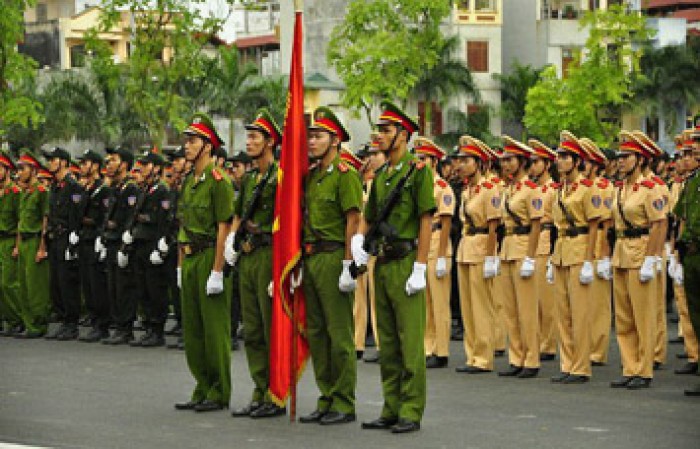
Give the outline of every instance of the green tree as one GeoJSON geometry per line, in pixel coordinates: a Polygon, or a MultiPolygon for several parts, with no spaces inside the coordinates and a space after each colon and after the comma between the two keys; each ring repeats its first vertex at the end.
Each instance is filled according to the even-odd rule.
{"type": "MultiPolygon", "coordinates": [[[[439,53],[439,57],[435,65],[424,70],[419,79],[411,91],[411,97],[421,101],[431,101],[435,100],[442,105],[446,104],[449,100],[459,95],[469,96],[475,103],[480,101],[479,91],[469,69],[462,59],[454,57],[460,46],[460,39],[456,36],[452,36],[443,40],[439,53]]],[[[425,124],[431,123],[431,116],[432,108],[427,107],[425,111],[425,124]]],[[[424,130],[425,134],[431,134],[424,130]]]]}
{"type": "Polygon", "coordinates": [[[555,68],[551,67],[544,70],[538,83],[528,91],[526,111],[524,122],[529,132],[547,141],[556,141],[560,129],[567,129],[578,135],[584,135],[604,146],[609,146],[615,139],[620,129],[620,116],[623,110],[630,107],[633,98],[632,77],[639,72],[639,65],[642,52],[638,44],[647,42],[652,35],[643,16],[628,12],[622,6],[612,6],[606,11],[587,12],[581,21],[581,26],[587,28],[589,34],[584,50],[569,69],[568,78],[558,79],[555,68]]]}
{"type": "Polygon", "coordinates": [[[443,46],[439,23],[451,12],[451,2],[428,0],[352,0],[343,21],[334,28],[328,46],[327,57],[329,62],[335,69],[346,86],[343,96],[343,104],[357,113],[364,111],[368,121],[372,122],[371,112],[372,106],[383,99],[393,98],[405,102],[414,86],[418,83],[425,70],[434,66],[438,60],[443,46]]]}
{"type": "Polygon", "coordinates": [[[436,143],[446,148],[451,148],[458,145],[460,137],[465,134],[469,134],[473,137],[477,138],[490,145],[497,145],[499,140],[490,133],[490,123],[493,112],[493,108],[486,104],[481,104],[479,109],[471,114],[467,114],[456,108],[450,108],[447,112],[447,128],[454,131],[449,131],[440,135],[435,138],[436,143]]]}
{"type": "Polygon", "coordinates": [[[24,36],[24,19],[23,14],[26,9],[34,4],[36,0],[4,0],[0,20],[0,137],[4,136],[8,127],[15,125],[36,128],[42,119],[41,105],[30,95],[26,95],[25,85],[34,78],[37,65],[34,60],[18,52],[17,43],[22,41],[24,36]]]}
{"type": "Polygon", "coordinates": [[[506,120],[514,123],[521,127],[525,116],[525,109],[527,102],[527,94],[530,88],[534,87],[539,80],[542,69],[538,69],[534,68],[530,65],[522,65],[516,61],[513,65],[510,73],[506,74],[494,74],[493,78],[499,82],[501,90],[501,103],[500,114],[506,120]]]}
{"type": "Polygon", "coordinates": [[[152,145],[161,146],[165,143],[166,131],[169,126],[181,129],[184,125],[183,116],[188,112],[187,103],[181,94],[183,80],[197,78],[205,72],[206,66],[203,50],[215,35],[221,30],[225,17],[204,16],[196,6],[205,4],[205,0],[160,0],[155,3],[149,0],[104,0],[102,6],[99,26],[93,30],[89,46],[101,60],[98,67],[107,72],[113,72],[116,64],[105,47],[107,43],[96,38],[98,32],[107,32],[117,25],[126,11],[131,18],[133,25],[129,59],[123,63],[124,71],[123,76],[126,98],[136,115],[147,127],[152,145]]]}

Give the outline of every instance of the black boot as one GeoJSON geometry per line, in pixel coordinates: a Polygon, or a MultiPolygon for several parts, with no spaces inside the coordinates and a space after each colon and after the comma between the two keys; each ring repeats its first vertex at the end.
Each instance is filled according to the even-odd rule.
{"type": "Polygon", "coordinates": [[[79,332],[77,324],[65,324],[62,331],[57,335],[56,340],[61,341],[68,341],[77,339],[79,335],[79,332]]]}
{"type": "Polygon", "coordinates": [[[142,339],[140,346],[143,347],[159,347],[165,345],[165,340],[163,334],[162,328],[160,329],[151,330],[147,334],[146,338],[142,339]]]}

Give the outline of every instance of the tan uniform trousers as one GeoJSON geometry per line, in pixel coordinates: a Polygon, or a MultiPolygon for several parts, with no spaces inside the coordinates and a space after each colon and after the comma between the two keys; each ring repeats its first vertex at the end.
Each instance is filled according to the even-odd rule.
{"type": "Polygon", "coordinates": [[[688,356],[688,362],[698,362],[698,340],[690,321],[685,290],[684,285],[676,285],[674,282],[674,295],[676,299],[679,318],[679,334],[683,336],[684,345],[685,351],[688,356]]]}
{"type": "Polygon", "coordinates": [[[615,325],[617,338],[620,349],[624,377],[639,376],[646,378],[653,378],[653,366],[655,339],[656,301],[654,296],[656,291],[653,280],[642,284],[639,278],[640,269],[626,269],[614,268],[613,286],[615,310],[615,325]]]}
{"type": "Polygon", "coordinates": [[[547,261],[549,256],[545,255],[537,256],[535,276],[537,281],[537,285],[539,297],[540,343],[540,352],[547,354],[555,354],[557,349],[557,336],[558,332],[557,325],[557,308],[555,288],[546,281],[547,261]]]}
{"type": "Polygon", "coordinates": [[[466,358],[465,362],[467,366],[472,366],[493,371],[494,359],[495,321],[495,311],[493,303],[493,289],[494,283],[493,279],[483,279],[483,262],[473,264],[458,264],[458,275],[461,311],[464,328],[464,346],[466,358]]]}
{"type": "Polygon", "coordinates": [[[376,257],[370,257],[367,267],[367,272],[358,277],[355,293],[355,299],[353,309],[354,327],[354,335],[355,347],[357,351],[364,351],[367,328],[367,313],[368,299],[370,304],[371,322],[374,339],[377,350],[379,350],[379,339],[377,330],[375,302],[374,275],[374,269],[376,261],[376,257]]]}
{"type": "Polygon", "coordinates": [[[590,329],[591,295],[591,285],[582,285],[579,280],[582,264],[563,267],[557,266],[555,274],[556,301],[558,309],[558,319],[560,358],[561,373],[591,377],[590,351],[591,345],[590,329]]]}
{"type": "Polygon", "coordinates": [[[447,274],[442,278],[438,279],[435,270],[436,258],[428,258],[427,268],[426,303],[426,324],[424,340],[425,346],[425,352],[427,356],[434,355],[441,357],[449,357],[449,348],[451,328],[451,316],[450,303],[451,281],[452,258],[447,256],[447,274]]]}
{"type": "Polygon", "coordinates": [[[500,273],[493,279],[492,286],[492,297],[494,309],[494,347],[495,351],[505,351],[507,344],[507,339],[506,318],[503,305],[503,296],[502,292],[503,286],[503,277],[500,273]]]}
{"type": "Polygon", "coordinates": [[[656,330],[654,357],[654,361],[665,365],[667,358],[668,339],[667,330],[666,307],[666,257],[664,256],[662,265],[663,269],[657,272],[653,281],[655,284],[656,318],[655,322],[656,330]]]}
{"type": "Polygon", "coordinates": [[[501,261],[502,276],[501,274],[503,304],[509,342],[509,360],[511,365],[519,367],[534,368],[539,368],[540,364],[539,349],[539,329],[537,283],[534,275],[528,278],[522,278],[519,273],[523,260],[501,261]]]}
{"type": "Polygon", "coordinates": [[[591,305],[590,309],[591,345],[590,358],[591,362],[608,363],[610,333],[611,329],[612,312],[611,299],[612,293],[610,281],[601,278],[596,274],[590,288],[591,288],[590,301],[591,305]]]}

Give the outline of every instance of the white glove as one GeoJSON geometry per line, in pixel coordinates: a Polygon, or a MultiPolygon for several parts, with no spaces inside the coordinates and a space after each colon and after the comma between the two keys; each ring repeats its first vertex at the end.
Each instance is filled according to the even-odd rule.
{"type": "Polygon", "coordinates": [[[673,249],[670,242],[665,242],[664,247],[667,258],[669,258],[674,255],[673,249]]]}
{"type": "Polygon", "coordinates": [[[495,259],[496,275],[500,275],[501,271],[501,264],[500,257],[498,256],[494,256],[495,259]]]}
{"type": "Polygon", "coordinates": [[[642,283],[647,282],[653,279],[656,271],[657,257],[655,256],[645,256],[644,261],[640,270],[640,280],[642,283]]]}
{"type": "Polygon", "coordinates": [[[122,242],[127,245],[129,245],[133,243],[133,237],[130,231],[128,230],[126,231],[124,231],[122,235],[122,242]]]}
{"type": "Polygon", "coordinates": [[[95,241],[94,248],[94,252],[97,253],[102,253],[102,252],[105,248],[102,242],[102,241],[101,237],[97,237],[95,241]]]}
{"type": "Polygon", "coordinates": [[[435,268],[436,272],[436,276],[439,280],[446,276],[447,272],[447,267],[446,258],[444,257],[438,257],[436,261],[436,264],[435,268]]]}
{"type": "Polygon", "coordinates": [[[164,254],[168,252],[169,248],[169,246],[166,241],[165,237],[161,237],[158,242],[157,245],[157,250],[164,254]]]}
{"type": "Polygon", "coordinates": [[[682,264],[678,263],[677,262],[673,277],[674,283],[678,286],[682,286],[684,282],[684,270],[682,264]]]}
{"type": "Polygon", "coordinates": [[[656,256],[656,269],[657,273],[659,273],[663,271],[663,258],[659,256],[656,256]]]}
{"type": "Polygon", "coordinates": [[[355,234],[351,240],[351,251],[353,259],[358,267],[367,265],[369,258],[369,254],[365,251],[363,247],[365,239],[365,236],[361,234],[355,234]]]}
{"type": "Polygon", "coordinates": [[[528,257],[524,257],[520,270],[520,274],[521,278],[529,278],[534,274],[535,270],[535,259],[528,257]]]}
{"type": "Polygon", "coordinates": [[[223,272],[217,271],[211,271],[211,272],[206,284],[206,294],[210,296],[219,294],[224,291],[224,281],[223,272]]]}
{"type": "Polygon", "coordinates": [[[584,261],[579,276],[579,280],[582,285],[587,285],[593,282],[594,276],[593,264],[589,261],[584,261]]]}
{"type": "Polygon", "coordinates": [[[64,256],[65,261],[70,261],[75,260],[78,258],[72,254],[71,250],[67,248],[65,251],[64,256]]]}
{"type": "Polygon", "coordinates": [[[413,269],[411,274],[406,282],[405,288],[407,295],[411,296],[426,288],[426,264],[417,262],[414,262],[413,269]]]}
{"type": "Polygon", "coordinates": [[[343,260],[342,263],[343,268],[341,274],[339,278],[339,290],[344,293],[348,293],[354,291],[356,287],[356,281],[352,277],[349,270],[352,260],[343,260]]]}
{"type": "Polygon", "coordinates": [[[596,274],[602,279],[607,280],[611,280],[612,276],[611,270],[610,257],[605,257],[597,261],[596,268],[596,274]]]}
{"type": "Polygon", "coordinates": [[[294,292],[297,288],[301,286],[303,278],[303,270],[304,269],[300,268],[299,269],[292,271],[290,275],[290,294],[294,294],[294,292]]]}
{"type": "Polygon", "coordinates": [[[224,253],[224,257],[227,263],[232,266],[236,264],[239,254],[234,250],[233,245],[234,240],[235,236],[235,232],[231,232],[226,238],[225,242],[224,253]]]}
{"type": "Polygon", "coordinates": [[[153,250],[151,254],[149,259],[150,259],[151,264],[156,265],[160,265],[164,263],[164,262],[161,256],[161,252],[158,250],[153,250]]]}
{"type": "Polygon", "coordinates": [[[483,279],[490,279],[496,276],[498,269],[498,256],[486,256],[484,260],[483,275],[483,279]]]}
{"type": "Polygon", "coordinates": [[[181,267],[177,267],[176,270],[177,287],[180,288],[182,288],[182,271],[181,267]]]}
{"type": "Polygon", "coordinates": [[[273,282],[271,281],[268,286],[268,295],[271,299],[273,296],[273,282]]]}
{"type": "Polygon", "coordinates": [[[672,254],[668,255],[668,265],[667,272],[669,277],[674,277],[678,263],[675,254],[672,254]]]}
{"type": "Polygon", "coordinates": [[[547,262],[546,271],[546,280],[548,284],[554,284],[554,267],[551,261],[551,258],[548,258],[547,262]]]}
{"type": "Polygon", "coordinates": [[[128,265],[129,259],[128,255],[122,252],[123,251],[118,251],[117,256],[117,261],[118,265],[120,268],[124,268],[128,265]]]}
{"type": "Polygon", "coordinates": [[[79,242],[79,237],[76,231],[72,231],[69,235],[68,242],[69,240],[69,244],[73,245],[77,245],[79,242]]]}

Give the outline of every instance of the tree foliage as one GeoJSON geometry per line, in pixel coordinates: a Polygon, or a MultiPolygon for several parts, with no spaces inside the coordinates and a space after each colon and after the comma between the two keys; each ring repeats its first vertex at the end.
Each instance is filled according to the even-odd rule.
{"type": "Polygon", "coordinates": [[[343,104],[355,112],[364,111],[370,123],[372,106],[382,100],[390,98],[405,102],[414,87],[420,80],[425,70],[434,66],[439,58],[443,40],[439,29],[440,23],[451,11],[450,2],[429,0],[351,0],[344,19],[332,32],[327,54],[328,61],[335,69],[346,86],[343,96],[343,104]]]}
{"type": "Polygon", "coordinates": [[[527,102],[527,94],[530,88],[534,87],[540,79],[542,68],[534,68],[530,65],[522,65],[516,61],[513,65],[510,73],[506,74],[502,74],[498,73],[493,75],[494,79],[499,82],[501,93],[501,115],[504,119],[521,125],[525,115],[525,109],[527,102]]]}
{"type": "Polygon", "coordinates": [[[22,41],[24,36],[24,19],[23,14],[26,8],[34,4],[36,0],[4,0],[2,10],[0,14],[0,138],[6,133],[6,128],[13,125],[18,125],[26,127],[36,127],[42,121],[42,110],[40,104],[27,94],[27,85],[31,85],[34,77],[37,64],[34,60],[18,52],[17,43],[22,41]]]}
{"type": "Polygon", "coordinates": [[[588,136],[602,146],[610,146],[620,129],[619,119],[622,110],[630,107],[633,96],[632,77],[639,74],[641,51],[639,43],[647,42],[651,36],[651,30],[647,29],[644,17],[634,12],[627,12],[622,6],[612,6],[606,11],[594,11],[586,13],[579,24],[588,29],[589,34],[584,50],[569,68],[568,77],[559,79],[555,70],[552,66],[544,70],[539,81],[528,93],[524,122],[529,132],[549,142],[556,141],[560,129],[567,129],[578,135],[588,136]]]}

